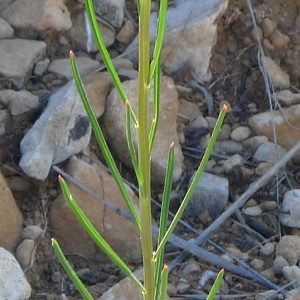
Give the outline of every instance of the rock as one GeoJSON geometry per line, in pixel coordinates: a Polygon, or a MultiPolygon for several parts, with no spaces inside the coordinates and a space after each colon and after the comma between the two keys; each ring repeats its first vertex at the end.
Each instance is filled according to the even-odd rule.
{"type": "Polygon", "coordinates": [[[261,24],[264,36],[266,38],[270,37],[274,31],[277,25],[274,21],[268,18],[265,18],[263,19],[261,24]]]}
{"type": "MultiPolygon", "coordinates": [[[[86,147],[90,139],[91,127],[79,95],[74,80],[70,82],[49,97],[48,105],[40,117],[26,134],[21,142],[20,146],[22,155],[19,165],[26,174],[36,179],[43,180],[47,177],[52,164],[56,164],[65,160],[72,155],[77,153],[86,147]]],[[[104,109],[104,105],[108,91],[111,85],[111,81],[106,72],[101,74],[94,74],[86,78],[86,90],[97,117],[100,117],[104,109]]]]}
{"type": "Polygon", "coordinates": [[[12,115],[19,115],[28,111],[38,108],[39,104],[39,97],[34,95],[29,92],[25,90],[18,91],[10,90],[4,90],[0,91],[0,102],[8,106],[9,110],[12,115]]]}
{"type": "Polygon", "coordinates": [[[260,252],[262,254],[266,256],[269,256],[273,254],[274,252],[275,254],[275,247],[273,243],[267,243],[261,247],[260,252]]]}
{"type": "MultiPolygon", "coordinates": [[[[141,252],[139,235],[134,223],[125,219],[107,207],[101,202],[85,192],[73,184],[68,184],[73,197],[94,226],[113,249],[117,252],[120,257],[128,257],[130,261],[137,263],[141,260],[141,252]]],[[[67,252],[71,251],[85,256],[91,259],[105,261],[107,258],[90,238],[77,219],[61,193],[53,203],[50,210],[50,217],[54,232],[54,237],[57,238],[62,248],[67,252]]],[[[112,176],[108,174],[105,170],[99,167],[95,167],[73,156],[69,161],[67,167],[68,174],[73,177],[102,198],[123,210],[128,211],[126,204],[112,176]]],[[[128,192],[136,206],[139,201],[132,190],[128,187],[128,192]]]]}
{"type": "Polygon", "coordinates": [[[26,239],[22,241],[17,248],[16,253],[16,257],[21,266],[24,268],[28,267],[30,263],[31,256],[34,246],[34,241],[31,239],[26,239]]]}
{"type": "Polygon", "coordinates": [[[236,128],[231,132],[231,138],[233,141],[240,142],[246,140],[251,134],[251,129],[248,127],[244,126],[240,126],[236,128]]]}
{"type": "Polygon", "coordinates": [[[239,167],[243,165],[243,159],[241,155],[237,154],[234,155],[230,157],[225,161],[223,166],[224,168],[225,173],[229,174],[235,169],[233,168],[239,167]]]}
{"type": "Polygon", "coordinates": [[[117,73],[121,79],[121,80],[125,80],[125,81],[127,80],[138,79],[138,71],[131,69],[133,70],[123,69],[119,69],[117,72],[117,73]]]}
{"type": "Polygon", "coordinates": [[[271,36],[270,39],[272,43],[277,50],[282,50],[282,49],[287,47],[289,43],[290,40],[288,36],[284,34],[283,34],[278,30],[276,29],[271,36]]]}
{"type": "Polygon", "coordinates": [[[276,248],[276,256],[281,256],[292,266],[296,265],[300,257],[300,237],[299,237],[295,235],[287,235],[282,237],[278,244],[276,248]]]}
{"type": "Polygon", "coordinates": [[[63,0],[17,0],[8,7],[3,11],[2,16],[9,24],[15,28],[22,29],[28,29],[42,31],[49,29],[53,29],[57,31],[68,30],[72,25],[69,12],[65,5],[63,0]]]}
{"type": "MultiPolygon", "coordinates": [[[[300,139],[300,131],[289,126],[290,123],[293,127],[300,128],[300,104],[286,108],[282,109],[282,113],[281,112],[277,110],[272,113],[268,112],[257,114],[249,118],[249,124],[252,129],[259,135],[263,135],[267,136],[270,141],[274,141],[272,125],[272,118],[274,118],[276,133],[276,138],[278,145],[282,146],[287,150],[291,149],[300,139]],[[285,120],[288,120],[289,124],[288,125],[285,120]],[[285,116],[283,119],[282,114],[285,116]]],[[[293,161],[296,162],[300,162],[300,153],[294,156],[293,161]]]]}
{"type": "Polygon", "coordinates": [[[217,136],[217,141],[225,141],[230,139],[231,132],[232,130],[231,131],[231,126],[228,124],[223,124],[219,133],[218,138],[217,136]]]}
{"type": "Polygon", "coordinates": [[[35,64],[34,70],[34,74],[38,76],[40,76],[44,74],[44,73],[47,69],[49,65],[50,61],[47,57],[46,59],[40,61],[35,64]]]}
{"type": "Polygon", "coordinates": [[[112,25],[117,28],[120,28],[122,25],[124,16],[125,0],[95,0],[93,1],[95,13],[99,16],[106,20],[106,21],[112,25]]]}
{"type": "Polygon", "coordinates": [[[282,90],[276,94],[276,99],[281,105],[288,106],[295,104],[298,104],[300,101],[300,93],[297,93],[295,94],[288,90],[282,90]]]}
{"type": "MultiPolygon", "coordinates": [[[[69,59],[54,59],[50,64],[48,68],[48,71],[53,73],[60,77],[66,78],[68,80],[72,79],[73,77],[70,61],[69,59]]],[[[99,62],[88,57],[82,56],[84,57],[76,57],[76,63],[79,70],[81,76],[85,75],[96,70],[100,67],[100,63],[99,62]]]]}
{"type": "Polygon", "coordinates": [[[261,215],[262,211],[260,207],[258,206],[251,206],[253,207],[248,207],[243,210],[243,213],[247,216],[257,216],[261,215]]]}
{"type": "Polygon", "coordinates": [[[280,221],[283,225],[295,228],[300,228],[300,222],[299,218],[300,208],[300,189],[294,189],[285,193],[282,205],[282,211],[285,213],[280,214],[280,221]]]}
{"type": "Polygon", "coordinates": [[[1,0],[0,5],[0,12],[3,12],[4,10],[5,9],[13,2],[15,1],[13,0],[1,0]]]}
{"type": "MultiPolygon", "coordinates": [[[[153,181],[160,183],[164,182],[166,168],[169,148],[173,141],[175,144],[175,159],[174,166],[173,181],[179,180],[182,173],[182,168],[183,158],[176,128],[176,122],[178,106],[177,94],[173,80],[167,77],[162,77],[161,81],[160,108],[160,115],[151,157],[152,167],[151,165],[153,181]]],[[[131,166],[131,160],[127,146],[127,142],[125,128],[125,108],[116,89],[113,89],[109,95],[107,100],[106,109],[103,120],[104,128],[108,141],[114,153],[116,153],[120,160],[128,166],[131,166]]],[[[137,104],[137,80],[123,82],[123,86],[132,107],[136,112],[137,104]]],[[[152,100],[150,96],[149,111],[150,116],[153,116],[153,109],[152,100]]],[[[136,131],[132,123],[132,132],[133,140],[136,146],[136,131]]],[[[153,119],[149,117],[149,123],[153,119]]],[[[152,95],[152,90],[149,94],[152,95]]]]}
{"type": "MultiPolygon", "coordinates": [[[[216,21],[224,12],[229,1],[209,0],[203,1],[183,0],[178,0],[175,7],[168,7],[166,30],[162,55],[162,61],[167,74],[178,72],[188,66],[195,74],[198,81],[201,82],[210,80],[211,76],[209,69],[209,65],[212,52],[216,39],[217,31],[217,25],[216,21]]],[[[151,13],[150,30],[150,35],[152,39],[156,36],[157,16],[157,12],[151,13]]],[[[136,38],[127,49],[129,51],[136,47],[138,38],[136,38]]],[[[131,59],[137,58],[136,52],[130,55],[131,59]]]]}
{"type": "Polygon", "coordinates": [[[48,105],[40,117],[29,131],[25,135],[21,142],[20,146],[22,157],[19,164],[22,170],[29,176],[43,181],[48,175],[51,165],[64,161],[72,155],[79,152],[86,147],[90,139],[91,127],[76,87],[74,81],[70,81],[69,83],[60,89],[49,98],[48,105]]]}
{"type": "Polygon", "coordinates": [[[116,36],[116,40],[121,43],[125,44],[129,44],[133,39],[135,36],[137,32],[136,28],[133,23],[129,20],[127,20],[121,29],[116,36]]]}
{"type": "Polygon", "coordinates": [[[215,142],[214,151],[217,153],[222,154],[226,154],[228,155],[240,153],[242,152],[242,144],[240,143],[229,140],[225,140],[219,141],[217,140],[216,144],[215,142]]]}
{"type": "Polygon", "coordinates": [[[295,281],[294,282],[292,285],[294,288],[299,288],[300,286],[300,268],[296,266],[286,266],[282,268],[283,274],[289,282],[295,281]]]}
{"type": "Polygon", "coordinates": [[[266,66],[267,68],[272,81],[275,88],[281,88],[279,89],[289,88],[290,84],[290,82],[288,74],[284,71],[269,57],[265,57],[266,62],[266,66]]]}
{"type": "Polygon", "coordinates": [[[183,276],[186,276],[190,274],[195,273],[199,275],[200,275],[201,269],[198,263],[192,261],[188,263],[184,266],[184,267],[181,272],[183,276]]]}
{"type": "Polygon", "coordinates": [[[248,139],[243,142],[243,147],[248,151],[251,153],[254,153],[261,144],[268,141],[268,138],[265,136],[255,136],[248,139]]]}
{"type": "Polygon", "coordinates": [[[264,261],[260,259],[256,258],[254,259],[250,262],[250,268],[251,266],[254,270],[258,271],[261,271],[262,270],[264,265],[264,261]]]}
{"type": "Polygon", "coordinates": [[[0,299],[22,300],[29,299],[31,292],[31,288],[20,266],[12,254],[3,248],[0,248],[0,287],[1,285],[0,294],[0,299]]]}
{"type": "Polygon", "coordinates": [[[179,99],[178,118],[178,122],[182,123],[186,123],[187,121],[197,117],[202,116],[202,114],[200,110],[198,105],[192,102],[186,100],[182,98],[179,99]]]}
{"type": "MultiPolygon", "coordinates": [[[[3,39],[12,38],[14,34],[14,30],[13,29],[4,19],[0,18],[0,39],[3,39]]],[[[1,3],[0,5],[1,7],[1,3]]],[[[0,10],[1,12],[1,8],[0,10]]]]}
{"type": "Polygon", "coordinates": [[[24,79],[32,70],[33,66],[36,61],[40,60],[44,53],[46,49],[46,43],[39,41],[34,41],[22,39],[0,39],[0,59],[1,63],[0,68],[0,74],[4,77],[8,77],[10,81],[16,85],[20,90],[23,85],[24,79]],[[22,51],[19,50],[22,49],[22,51]]]}
{"type": "Polygon", "coordinates": [[[178,294],[182,294],[186,293],[189,288],[190,288],[191,284],[186,280],[182,278],[180,278],[178,284],[177,282],[176,288],[178,292],[178,294]]]}
{"type": "Polygon", "coordinates": [[[279,161],[287,152],[287,151],[278,145],[277,146],[273,143],[267,141],[260,145],[256,151],[253,156],[254,160],[258,162],[264,162],[275,163],[279,161]]]}
{"type": "Polygon", "coordinates": [[[24,239],[28,239],[35,240],[41,235],[43,231],[39,226],[34,225],[30,225],[26,227],[25,227],[22,233],[22,238],[24,239]]]}
{"type": "Polygon", "coordinates": [[[20,236],[22,228],[23,218],[21,213],[19,209],[16,204],[15,200],[5,180],[4,176],[0,172],[0,188],[1,192],[0,203],[0,247],[3,247],[10,251],[14,250],[20,236]]]}
{"type": "MultiPolygon", "coordinates": [[[[78,11],[72,15],[72,27],[67,31],[67,35],[72,43],[73,44],[80,49],[89,52],[97,52],[98,48],[97,44],[92,35],[89,41],[88,38],[86,28],[86,23],[83,11],[78,11]]],[[[115,39],[115,33],[110,28],[99,21],[97,23],[99,27],[105,46],[108,47],[114,43],[115,39]]]]}
{"type": "Polygon", "coordinates": [[[129,59],[120,57],[116,57],[118,58],[112,60],[114,66],[117,71],[120,69],[124,69],[131,70],[133,69],[133,64],[129,59]]]}
{"type": "MultiPolygon", "coordinates": [[[[197,146],[201,144],[201,139],[207,135],[209,133],[208,124],[207,120],[202,116],[197,116],[189,121],[186,126],[184,131],[185,135],[185,142],[187,146],[197,146]]],[[[201,150],[205,148],[205,144],[200,146],[201,150]]]]}
{"type": "Polygon", "coordinates": [[[185,211],[188,216],[198,216],[206,209],[208,210],[211,216],[215,219],[222,213],[225,208],[227,204],[229,193],[228,180],[219,176],[203,172],[203,173],[197,184],[193,194],[187,206],[185,211]]]}
{"type": "Polygon", "coordinates": [[[266,200],[268,201],[264,201],[259,205],[264,212],[267,211],[267,212],[272,211],[276,209],[277,209],[277,203],[276,201],[268,200],[270,201],[266,200]]]}
{"type": "Polygon", "coordinates": [[[275,259],[273,263],[273,267],[275,274],[282,275],[282,271],[283,267],[288,266],[289,264],[285,258],[279,255],[276,255],[275,259]]]}

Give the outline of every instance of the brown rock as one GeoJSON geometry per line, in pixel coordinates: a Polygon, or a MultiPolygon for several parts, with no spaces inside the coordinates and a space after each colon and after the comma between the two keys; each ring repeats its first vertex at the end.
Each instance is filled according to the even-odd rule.
{"type": "MultiPolygon", "coordinates": [[[[277,143],[281,146],[288,150],[294,146],[300,139],[300,131],[295,129],[300,127],[300,104],[298,104],[282,110],[283,114],[290,124],[295,127],[294,129],[285,121],[280,111],[274,111],[274,117],[276,133],[277,143]]],[[[267,136],[270,141],[274,141],[272,125],[272,112],[265,112],[252,116],[249,120],[249,124],[252,129],[259,135],[263,135],[267,136]]],[[[300,162],[300,153],[295,155],[294,160],[296,162],[300,162]]]]}
{"type": "Polygon", "coordinates": [[[103,113],[105,108],[105,104],[108,93],[110,90],[112,86],[112,81],[110,76],[108,72],[98,72],[100,73],[95,73],[88,76],[84,78],[83,83],[84,81],[84,86],[86,90],[91,104],[93,108],[95,114],[98,119],[103,113]]]}
{"type": "Polygon", "coordinates": [[[274,21],[269,19],[270,18],[265,18],[263,19],[261,24],[264,36],[265,37],[267,38],[271,36],[274,31],[274,29],[275,29],[277,25],[274,21]]]}
{"type": "MultiPolygon", "coordinates": [[[[129,257],[129,261],[138,262],[141,260],[141,254],[140,241],[137,229],[133,223],[125,219],[107,207],[102,203],[73,184],[68,184],[73,197],[97,230],[116,252],[122,257],[129,257]]],[[[102,261],[108,258],[101,252],[97,246],[88,235],[73,213],[69,205],[61,193],[53,203],[50,212],[50,216],[54,232],[54,237],[58,239],[64,251],[69,251],[81,254],[92,259],[96,259],[102,261]]],[[[90,189],[102,198],[115,205],[124,211],[128,211],[127,207],[112,176],[98,166],[96,170],[93,166],[73,156],[70,160],[67,167],[67,172],[85,186],[90,189]]],[[[128,188],[129,194],[135,203],[139,203],[134,193],[128,188]]]]}
{"type": "Polygon", "coordinates": [[[19,237],[21,233],[22,227],[23,218],[21,213],[10,190],[2,173],[0,173],[0,189],[1,193],[0,200],[0,246],[10,251],[13,251],[15,247],[19,237]]]}
{"type": "Polygon", "coordinates": [[[276,49],[281,49],[286,48],[290,40],[288,36],[283,34],[278,30],[275,30],[270,39],[272,43],[276,49]]]}
{"type": "Polygon", "coordinates": [[[119,32],[116,37],[116,40],[120,42],[125,44],[129,44],[132,41],[136,34],[137,33],[136,28],[133,23],[129,20],[127,20],[119,32]]]}
{"type": "MultiPolygon", "coordinates": [[[[160,108],[160,115],[151,157],[152,161],[152,175],[153,181],[160,183],[164,182],[166,168],[169,148],[173,141],[175,144],[175,159],[174,166],[173,181],[179,180],[182,172],[182,168],[183,158],[176,128],[176,124],[178,107],[177,92],[173,81],[168,77],[162,77],[161,81],[160,108]]],[[[131,160],[127,146],[125,127],[125,108],[115,88],[113,89],[108,97],[103,121],[104,127],[108,142],[111,146],[112,150],[116,153],[120,160],[128,166],[131,166],[131,160]]],[[[131,80],[123,83],[123,86],[132,107],[136,112],[137,104],[137,80],[131,80]]],[[[149,103],[149,125],[152,120],[153,112],[152,96],[150,96],[149,103]]],[[[132,123],[132,132],[133,140],[136,146],[137,136],[136,131],[132,123]]],[[[153,95],[152,88],[149,95],[153,95]]]]}

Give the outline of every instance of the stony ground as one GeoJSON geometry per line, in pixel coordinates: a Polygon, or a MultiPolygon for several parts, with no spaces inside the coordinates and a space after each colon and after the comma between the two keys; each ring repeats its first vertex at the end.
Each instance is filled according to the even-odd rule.
{"type": "MultiPolygon", "coordinates": [[[[218,38],[211,61],[212,81],[205,85],[213,99],[213,108],[212,116],[216,117],[221,101],[227,101],[232,109],[225,122],[232,127],[248,126],[249,117],[258,112],[263,112],[269,109],[269,105],[265,90],[264,80],[259,69],[258,56],[258,48],[254,40],[253,27],[246,2],[230,0],[225,14],[218,22],[218,38]]],[[[81,299],[55,258],[50,242],[51,234],[51,224],[47,220],[47,214],[52,200],[57,194],[56,174],[51,173],[45,182],[31,181],[28,193],[13,191],[24,217],[25,225],[36,224],[43,224],[45,234],[39,242],[33,263],[25,272],[32,287],[32,299],[81,299]]],[[[277,276],[272,272],[275,256],[275,247],[279,239],[279,232],[275,230],[272,220],[277,218],[278,211],[276,207],[266,211],[257,218],[258,225],[251,226],[253,231],[244,230],[243,216],[235,215],[225,221],[224,225],[212,236],[212,241],[233,254],[243,258],[245,262],[279,286],[285,285],[288,281],[282,276],[277,276]],[[267,224],[268,233],[264,234],[261,224],[267,224]],[[268,245],[271,249],[264,249],[259,242],[268,245]]],[[[280,32],[291,39],[289,45],[281,45],[274,47],[265,41],[264,48],[281,67],[289,74],[292,92],[300,92],[299,82],[300,72],[299,63],[300,55],[297,36],[299,28],[292,27],[297,23],[299,12],[299,2],[294,0],[268,0],[258,1],[252,0],[259,26],[266,17],[277,24],[280,32]]],[[[170,274],[170,292],[180,298],[182,294],[201,294],[201,290],[208,291],[212,281],[207,274],[207,282],[202,290],[199,281],[208,270],[218,272],[217,268],[207,264],[197,257],[190,257],[170,274]]],[[[99,296],[106,290],[124,277],[112,264],[96,265],[91,261],[74,253],[69,253],[68,257],[76,270],[83,270],[87,284],[95,297],[99,296]],[[90,268],[89,273],[84,273],[84,268],[90,268]]],[[[1,160],[3,172],[7,176],[11,174],[9,170],[19,171],[17,166],[20,158],[19,143],[28,125],[38,117],[34,115],[11,118],[5,137],[1,139],[1,160]]],[[[258,283],[232,274],[227,274],[222,289],[222,295],[240,295],[235,298],[229,296],[225,299],[254,299],[256,295],[270,289],[258,283]]],[[[238,168],[226,175],[230,184],[230,200],[233,201],[246,190],[250,183],[259,177],[255,171],[257,165],[253,162],[249,153],[243,152],[242,156],[251,173],[248,177],[238,168]]],[[[207,115],[207,101],[200,90],[189,85],[193,78],[187,68],[178,74],[173,74],[173,78],[177,85],[189,87],[181,92],[186,99],[200,106],[204,116],[207,115]]],[[[280,200],[285,191],[290,189],[287,180],[277,183],[273,178],[265,187],[253,195],[253,206],[267,200],[274,201],[276,197],[276,188],[278,184],[280,200]]],[[[213,220],[205,213],[198,217],[185,218],[186,222],[196,230],[204,230],[213,220]]],[[[48,58],[59,57],[66,57],[66,49],[59,48],[57,37],[48,37],[47,43],[51,44],[48,58]]],[[[200,161],[191,156],[194,152],[185,150],[185,174],[191,174],[200,161]]],[[[291,164],[287,169],[293,188],[299,188],[299,165],[291,164]]],[[[194,238],[195,234],[180,225],[175,233],[185,239],[194,238]]],[[[26,89],[34,89],[38,79],[44,82],[48,78],[26,78],[26,89]]],[[[169,247],[166,259],[170,261],[180,253],[180,249],[169,247]]],[[[216,156],[215,160],[214,171],[221,169],[224,158],[216,156]]],[[[154,187],[153,198],[158,199],[161,187],[154,187]]],[[[186,181],[176,188],[179,193],[186,188],[186,181]]],[[[221,255],[212,245],[208,244],[205,248],[221,255]]],[[[9,87],[9,82],[4,79],[1,84],[3,89],[9,87]]],[[[271,299],[284,299],[283,294],[271,299]]],[[[284,37],[281,39],[278,43],[284,43],[284,37]]],[[[59,81],[55,83],[64,85],[59,81]]],[[[193,299],[191,295],[186,298],[193,299]]]]}

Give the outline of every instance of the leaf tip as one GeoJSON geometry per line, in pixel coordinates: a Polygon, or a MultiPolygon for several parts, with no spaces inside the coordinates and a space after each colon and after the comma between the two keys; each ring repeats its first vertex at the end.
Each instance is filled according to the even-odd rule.
{"type": "Polygon", "coordinates": [[[125,106],[129,106],[129,100],[128,99],[124,102],[125,106]]]}
{"type": "Polygon", "coordinates": [[[74,53],[71,49],[69,52],[69,56],[72,57],[74,57],[74,53]]]}
{"type": "Polygon", "coordinates": [[[174,148],[175,144],[174,141],[173,141],[170,146],[170,148],[174,148]]]}
{"type": "Polygon", "coordinates": [[[164,271],[168,271],[169,268],[167,264],[164,264],[163,269],[164,271]]]}
{"type": "Polygon", "coordinates": [[[63,178],[59,173],[58,178],[58,180],[61,181],[63,180],[63,178]]]}

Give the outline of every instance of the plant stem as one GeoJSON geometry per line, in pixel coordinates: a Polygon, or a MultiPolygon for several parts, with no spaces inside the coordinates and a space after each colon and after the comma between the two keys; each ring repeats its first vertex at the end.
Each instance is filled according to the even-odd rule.
{"type": "Polygon", "coordinates": [[[138,155],[139,165],[143,179],[143,183],[140,189],[139,200],[140,198],[141,224],[141,243],[143,255],[144,275],[144,285],[145,289],[144,300],[153,300],[155,283],[154,278],[154,269],[153,250],[151,224],[151,203],[150,174],[150,153],[149,144],[148,101],[150,84],[148,84],[149,68],[150,40],[149,36],[150,10],[151,1],[147,0],[139,1],[139,56],[138,101],[138,122],[137,126],[138,144],[138,155]]]}

